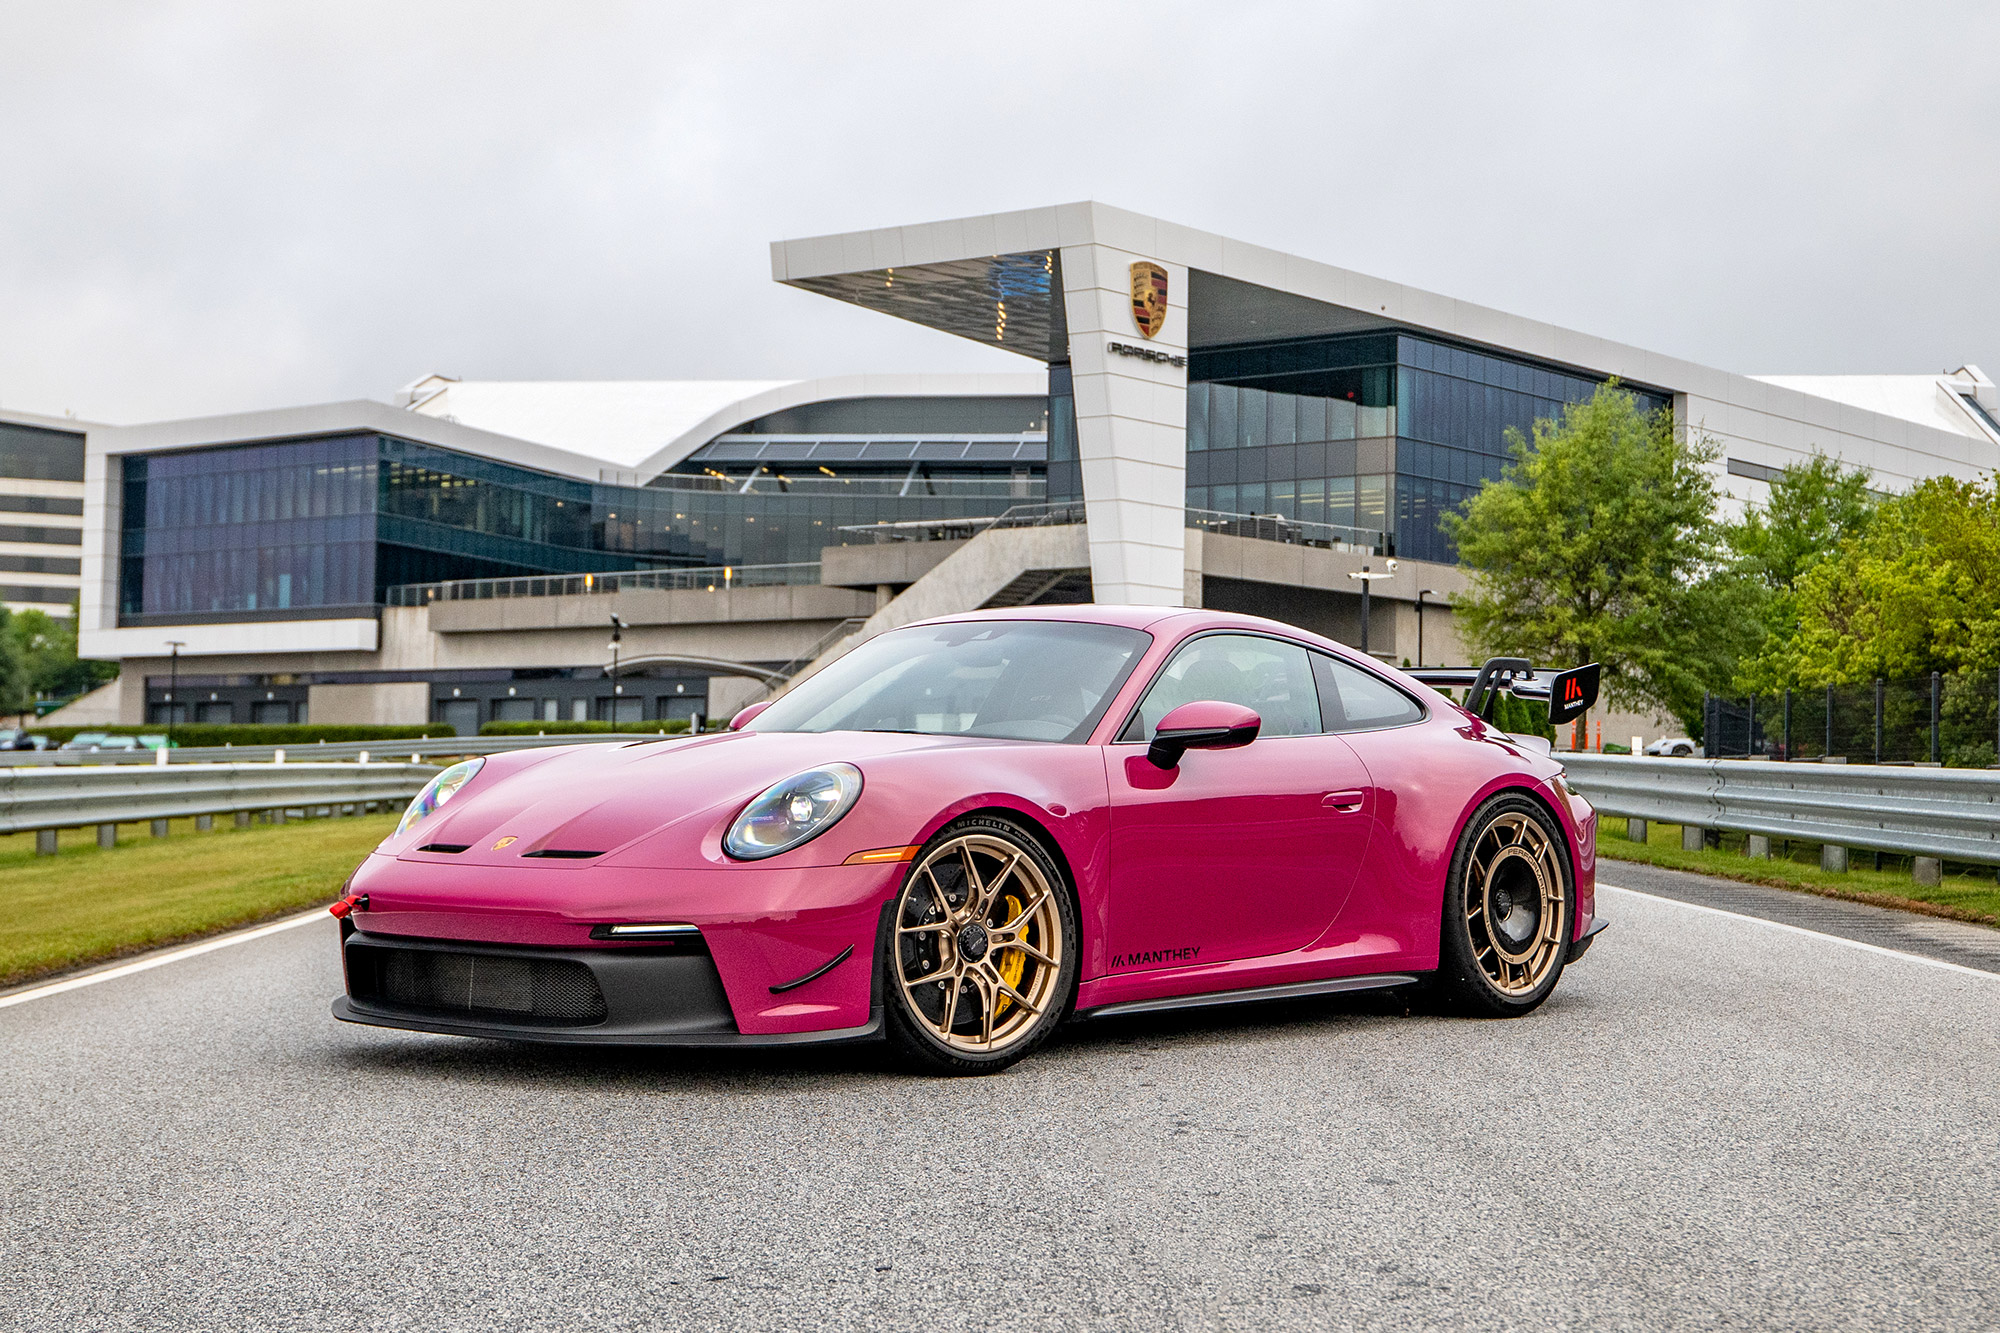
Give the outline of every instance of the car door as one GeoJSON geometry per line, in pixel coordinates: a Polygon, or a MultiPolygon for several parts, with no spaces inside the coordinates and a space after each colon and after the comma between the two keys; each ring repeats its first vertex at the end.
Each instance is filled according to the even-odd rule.
{"type": "Polygon", "coordinates": [[[1323,933],[1352,884],[1367,844],[1367,773],[1345,741],[1323,733],[1316,685],[1307,649],[1288,640],[1253,634],[1220,633],[1199,636],[1182,645],[1156,676],[1130,721],[1106,750],[1110,804],[1110,859],[1105,937],[1108,971],[1118,972],[1265,956],[1303,947],[1323,933]],[[1228,750],[1189,750],[1174,769],[1160,770],[1147,758],[1146,745],[1162,716],[1181,704],[1210,698],[1256,709],[1263,723],[1257,741],[1228,750]]]}

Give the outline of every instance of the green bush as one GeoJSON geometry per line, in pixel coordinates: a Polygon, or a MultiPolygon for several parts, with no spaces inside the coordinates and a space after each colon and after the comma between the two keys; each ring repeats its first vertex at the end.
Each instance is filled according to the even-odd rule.
{"type": "Polygon", "coordinates": [[[685,719],[613,723],[601,721],[490,721],[481,726],[480,735],[548,735],[604,733],[675,734],[687,732],[689,724],[685,719]]]}
{"type": "MultiPolygon", "coordinates": [[[[191,723],[172,727],[173,740],[182,748],[233,745],[307,745],[318,743],[411,739],[452,735],[452,728],[445,724],[395,726],[292,724],[235,724],[191,723]]],[[[51,726],[30,728],[31,733],[47,736],[54,747],[84,732],[118,735],[162,735],[169,730],[164,723],[141,725],[51,726]]]]}

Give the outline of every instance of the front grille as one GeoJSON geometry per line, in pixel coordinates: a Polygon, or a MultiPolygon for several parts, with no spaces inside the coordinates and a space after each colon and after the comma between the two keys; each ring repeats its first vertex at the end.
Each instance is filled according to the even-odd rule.
{"type": "Polygon", "coordinates": [[[351,941],[346,949],[350,995],[359,1002],[436,1012],[525,1018],[548,1024],[583,1025],[604,1021],[607,1011],[601,989],[589,967],[575,960],[366,945],[351,941]]]}

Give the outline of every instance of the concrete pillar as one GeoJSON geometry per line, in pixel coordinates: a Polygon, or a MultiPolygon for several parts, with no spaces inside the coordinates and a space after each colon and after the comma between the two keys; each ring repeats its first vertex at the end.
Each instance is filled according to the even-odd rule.
{"type": "Polygon", "coordinates": [[[1770,859],[1771,855],[1770,839],[1767,835],[1748,834],[1746,854],[1750,857],[1756,859],[1770,859]]]}
{"type": "Polygon", "coordinates": [[[1645,818],[1628,817],[1627,824],[1627,836],[1630,841],[1643,844],[1648,840],[1648,822],[1645,818]]]}
{"type": "Polygon", "coordinates": [[[1919,887],[1936,888],[1942,885],[1942,860],[1937,858],[1918,856],[1913,858],[1912,867],[1913,880],[1919,887]]]}
{"type": "Polygon", "coordinates": [[[239,811],[234,813],[234,827],[239,829],[251,827],[252,819],[252,813],[247,811],[239,811]]]}
{"type": "Polygon", "coordinates": [[[150,835],[158,840],[169,836],[169,819],[154,819],[150,821],[150,835]]]}
{"type": "Polygon", "coordinates": [[[282,808],[275,808],[269,812],[270,816],[270,822],[274,824],[281,825],[286,822],[286,809],[282,808]]]}
{"type": "Polygon", "coordinates": [[[1683,826],[1681,842],[1683,851],[1701,851],[1705,845],[1705,830],[1698,826],[1683,826]]]}
{"type": "Polygon", "coordinates": [[[117,827],[115,823],[105,823],[97,826],[97,843],[100,848],[114,848],[117,844],[117,827]]]}
{"type": "Polygon", "coordinates": [[[1131,236],[1098,237],[1096,243],[1061,247],[1061,269],[1094,595],[1098,602],[1177,606],[1184,602],[1188,269],[1156,260],[1151,225],[1142,225],[1131,236]],[[1149,274],[1163,271],[1167,288],[1164,321],[1149,334],[1136,318],[1134,293],[1151,291],[1149,274]]]}
{"type": "Polygon", "coordinates": [[[52,856],[57,854],[58,848],[58,837],[57,830],[51,829],[43,829],[36,832],[36,855],[41,856],[52,856]]]}
{"type": "Polygon", "coordinates": [[[1821,864],[1823,870],[1832,873],[1844,873],[1848,871],[1849,853],[1847,847],[1826,843],[1822,848],[1821,864]]]}
{"type": "Polygon", "coordinates": [[[214,815],[203,814],[196,817],[196,827],[198,832],[207,832],[212,830],[214,825],[214,815]]]}

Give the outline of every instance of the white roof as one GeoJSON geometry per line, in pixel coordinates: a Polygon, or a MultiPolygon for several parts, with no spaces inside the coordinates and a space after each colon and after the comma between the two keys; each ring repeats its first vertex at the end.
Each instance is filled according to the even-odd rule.
{"type": "Polygon", "coordinates": [[[1834,376],[1797,375],[1781,376],[1760,375],[1749,378],[1921,425],[1976,436],[1979,432],[1967,413],[1952,401],[1952,396],[1940,390],[1940,375],[1856,375],[1834,376]]]}
{"type": "Polygon", "coordinates": [[[768,414],[820,401],[872,397],[1042,397],[1048,392],[1045,373],[852,375],[803,380],[709,381],[455,381],[435,374],[410,385],[397,398],[411,412],[602,462],[607,469],[630,473],[641,483],[670,468],[715,437],[768,414]]]}
{"type": "Polygon", "coordinates": [[[742,401],[798,382],[779,380],[654,381],[450,381],[434,376],[413,386],[415,412],[595,458],[617,468],[635,469],[665,444],[691,431],[712,416],[742,401]]]}

